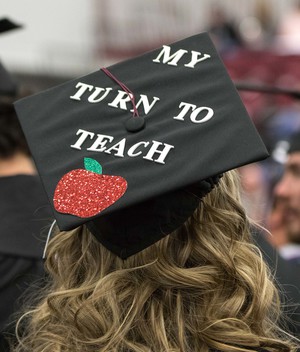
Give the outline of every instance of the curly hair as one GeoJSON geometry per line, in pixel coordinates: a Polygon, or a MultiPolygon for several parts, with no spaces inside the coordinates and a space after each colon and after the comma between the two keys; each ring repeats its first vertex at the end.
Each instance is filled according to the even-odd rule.
{"type": "Polygon", "coordinates": [[[27,155],[30,155],[29,149],[24,135],[16,114],[13,105],[13,101],[9,98],[5,99],[1,98],[0,101],[0,158],[8,158],[12,156],[17,152],[21,152],[27,155]]]}
{"type": "Polygon", "coordinates": [[[257,247],[252,243],[249,222],[240,203],[236,172],[227,172],[215,189],[202,200],[194,214],[180,228],[151,246],[125,260],[120,259],[95,240],[84,226],[71,231],[57,234],[49,243],[46,267],[53,280],[37,307],[22,317],[26,330],[19,338],[19,343],[14,351],[50,352],[195,352],[222,351],[226,352],[267,351],[296,351],[287,335],[280,330],[276,323],[280,317],[278,292],[257,247]]]}

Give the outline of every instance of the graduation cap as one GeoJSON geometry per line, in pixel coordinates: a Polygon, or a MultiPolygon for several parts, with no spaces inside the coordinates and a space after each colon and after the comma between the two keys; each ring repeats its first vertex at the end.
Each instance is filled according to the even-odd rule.
{"type": "MultiPolygon", "coordinates": [[[[269,126],[269,120],[267,119],[262,123],[267,124],[264,128],[266,132],[265,140],[269,140],[270,145],[268,149],[273,149],[271,155],[271,160],[274,159],[277,163],[284,164],[287,158],[287,154],[296,151],[300,151],[300,133],[298,130],[300,125],[299,122],[299,112],[292,108],[290,112],[289,110],[284,110],[284,114],[276,114],[269,119],[273,122],[269,126]]],[[[262,84],[256,84],[245,81],[235,81],[236,88],[240,91],[246,91],[259,92],[265,94],[280,95],[284,95],[296,100],[300,100],[300,89],[288,88],[274,85],[262,84]]],[[[281,177],[282,168],[279,169],[279,175],[275,174],[277,177],[281,177]]]]}
{"type": "Polygon", "coordinates": [[[110,250],[122,258],[126,258],[152,244],[178,227],[190,216],[199,204],[200,199],[218,183],[219,175],[229,170],[267,157],[268,153],[245,109],[235,87],[207,33],[203,33],[159,48],[142,55],[97,71],[19,101],[14,104],[30,147],[60,230],[69,230],[85,224],[99,241],[110,250]]]}
{"type": "Polygon", "coordinates": [[[297,89],[293,89],[282,87],[273,86],[262,84],[255,84],[247,82],[235,82],[235,85],[238,90],[243,91],[247,91],[258,92],[268,94],[270,94],[287,95],[295,99],[300,99],[300,91],[297,89]]]}
{"type": "MultiPolygon", "coordinates": [[[[17,85],[15,81],[5,68],[0,61],[0,95],[4,95],[13,96],[17,93],[17,85]]],[[[15,29],[21,28],[22,26],[14,22],[7,18],[1,18],[0,21],[0,34],[2,34],[12,30],[15,29]]]]}
{"type": "Polygon", "coordinates": [[[1,18],[0,21],[0,33],[2,33],[10,31],[15,29],[22,28],[22,26],[18,24],[7,18],[1,18]]]}

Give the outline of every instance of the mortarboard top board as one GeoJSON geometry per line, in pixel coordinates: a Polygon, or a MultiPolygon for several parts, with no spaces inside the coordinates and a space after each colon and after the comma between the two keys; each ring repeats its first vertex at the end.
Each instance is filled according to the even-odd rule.
{"type": "Polygon", "coordinates": [[[30,147],[60,230],[69,230],[85,223],[101,243],[124,259],[150,245],[181,224],[199,204],[199,200],[188,209],[188,192],[199,194],[196,186],[201,181],[246,164],[266,158],[268,153],[242,103],[237,91],[207,33],[201,33],[134,58],[70,81],[15,103],[15,107],[30,147]],[[168,226],[163,226],[161,218],[168,218],[168,226]],[[178,210],[183,221],[176,220],[178,210]]]}
{"type": "Polygon", "coordinates": [[[22,28],[22,26],[14,22],[7,18],[0,18],[0,33],[2,33],[10,31],[15,29],[22,28]]]}

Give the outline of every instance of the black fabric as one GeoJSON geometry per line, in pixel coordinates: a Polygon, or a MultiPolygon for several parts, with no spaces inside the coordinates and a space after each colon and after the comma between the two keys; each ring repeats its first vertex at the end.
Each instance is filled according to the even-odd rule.
{"type": "Polygon", "coordinates": [[[42,285],[44,278],[44,272],[42,259],[25,258],[14,256],[0,254],[0,337],[0,352],[9,352],[9,340],[16,342],[15,333],[15,322],[18,316],[18,312],[23,306],[25,302],[29,302],[31,297],[42,285]]]}
{"type": "Polygon", "coordinates": [[[0,177],[0,272],[0,352],[8,352],[8,345],[7,338],[14,340],[14,335],[15,319],[14,315],[38,288],[37,282],[44,279],[44,273],[42,256],[45,243],[46,236],[53,218],[52,210],[49,204],[40,180],[39,176],[23,175],[0,177]]]}
{"type": "Polygon", "coordinates": [[[300,152],[300,131],[296,131],[291,137],[289,143],[288,153],[299,152],[300,152]]]}
{"type": "Polygon", "coordinates": [[[0,254],[17,256],[40,259],[42,258],[47,233],[53,220],[53,214],[40,180],[39,176],[23,175],[15,175],[17,176],[0,177],[0,247],[0,254]]]}
{"type": "MultiPolygon", "coordinates": [[[[156,197],[183,189],[209,178],[245,164],[266,158],[268,153],[247,113],[235,88],[208,35],[203,33],[109,67],[110,74],[101,70],[71,81],[15,103],[15,107],[56,217],[60,230],[69,230],[103,216],[107,216],[148,201],[156,197]],[[96,176],[86,169],[86,164],[97,164],[102,165],[102,175],[96,176]],[[129,90],[133,92],[139,116],[132,117],[134,110],[128,94],[129,90]],[[143,118],[144,122],[135,129],[126,121],[143,118]],[[95,196],[93,190],[102,187],[109,193],[102,197],[95,196]],[[127,188],[124,194],[116,199],[115,190],[124,190],[124,182],[127,188]],[[110,186],[103,186],[104,179],[111,179],[110,186]],[[97,209],[86,215],[86,208],[97,209]],[[74,181],[76,172],[80,177],[80,181],[74,181]],[[114,184],[113,177],[123,184],[114,184]],[[98,209],[99,204],[105,204],[104,208],[98,209]]],[[[111,242],[115,243],[116,239],[112,237],[111,242]]]]}
{"type": "Polygon", "coordinates": [[[5,68],[0,61],[0,95],[11,96],[15,96],[17,92],[17,84],[15,80],[12,76],[5,68]]]}
{"type": "Polygon", "coordinates": [[[4,33],[15,29],[21,28],[22,26],[12,21],[11,19],[7,18],[1,18],[0,21],[0,33],[4,33]]]}
{"type": "Polygon", "coordinates": [[[201,199],[213,189],[218,183],[221,175],[219,175],[200,182],[183,190],[168,193],[144,202],[98,218],[87,223],[87,226],[99,242],[123,259],[124,259],[140,251],[140,248],[145,248],[159,240],[181,226],[193,213],[198,206],[201,199]]]}
{"type": "MultiPolygon", "coordinates": [[[[14,78],[8,72],[5,68],[0,61],[0,95],[15,96],[17,93],[17,84],[14,78]]],[[[9,31],[23,27],[8,18],[0,18],[0,35],[2,35],[9,31]]]]}
{"type": "Polygon", "coordinates": [[[160,196],[134,206],[117,211],[115,213],[100,217],[92,221],[87,223],[88,228],[101,243],[119,256],[124,259],[138,252],[142,248],[146,248],[174,230],[184,223],[187,219],[194,211],[200,202],[200,198],[184,190],[174,192],[160,196]]]}
{"type": "Polygon", "coordinates": [[[261,250],[265,260],[274,275],[276,283],[278,287],[282,304],[282,308],[284,313],[284,318],[282,322],[284,328],[288,327],[289,331],[298,338],[300,338],[300,291],[299,268],[295,265],[286,260],[281,257],[276,249],[268,242],[263,234],[256,230],[253,230],[253,236],[256,243],[261,250]]]}

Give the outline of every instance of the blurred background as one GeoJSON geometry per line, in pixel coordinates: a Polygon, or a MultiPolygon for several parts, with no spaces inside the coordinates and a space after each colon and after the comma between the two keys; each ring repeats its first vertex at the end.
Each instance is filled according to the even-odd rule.
{"type": "MultiPolygon", "coordinates": [[[[212,29],[217,43],[222,54],[233,55],[232,49],[240,45],[257,50],[269,49],[277,47],[282,54],[288,54],[278,42],[286,34],[280,33],[283,21],[292,12],[296,11],[297,0],[227,0],[223,1],[207,0],[143,0],[42,0],[11,1],[0,0],[2,11],[1,17],[7,17],[24,27],[20,30],[8,32],[1,36],[1,61],[11,72],[25,79],[43,77],[72,77],[86,73],[97,68],[155,48],[164,43],[169,43],[200,32],[212,29]]],[[[294,39],[295,47],[292,42],[291,47],[286,50],[300,51],[300,41],[295,38],[289,38],[290,42],[294,39]]],[[[300,24],[295,20],[295,26],[300,24]]]]}
{"type": "Polygon", "coordinates": [[[214,42],[230,74],[236,85],[250,115],[260,132],[270,152],[272,157],[266,161],[241,170],[244,193],[244,201],[250,214],[255,220],[264,223],[271,203],[272,189],[282,173],[282,162],[284,161],[286,142],[292,132],[300,127],[299,101],[300,79],[300,0],[294,0],[162,0],[42,0],[11,1],[0,0],[2,11],[0,17],[10,19],[23,27],[1,34],[0,39],[0,61],[13,76],[21,90],[36,92],[88,73],[130,57],[203,31],[209,31],[214,42]]]}

